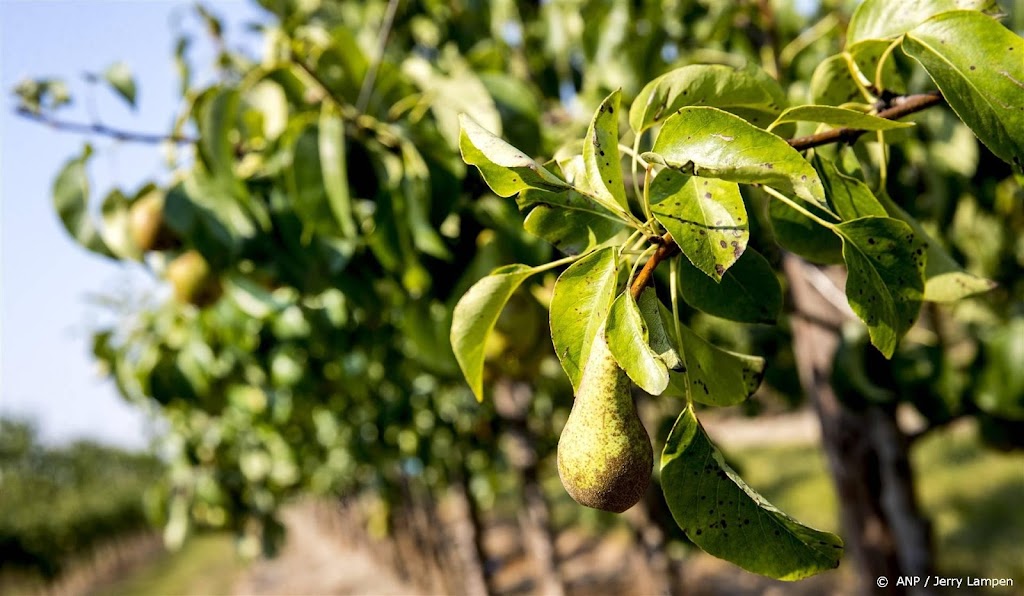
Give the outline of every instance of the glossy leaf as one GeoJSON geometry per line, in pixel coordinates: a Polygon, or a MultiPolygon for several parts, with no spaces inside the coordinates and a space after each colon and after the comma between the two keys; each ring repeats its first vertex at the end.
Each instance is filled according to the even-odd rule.
{"type": "Polygon", "coordinates": [[[325,103],[320,113],[318,141],[319,162],[323,180],[323,185],[331,211],[339,226],[343,238],[355,238],[357,231],[352,212],[352,203],[350,194],[346,158],[344,125],[342,119],[325,103]]]}
{"type": "Polygon", "coordinates": [[[926,21],[908,33],[903,42],[903,50],[922,64],[934,81],[951,107],[993,153],[1011,165],[1019,172],[1024,172],[1024,56],[1024,40],[988,16],[972,11],[955,11],[941,14],[926,21]]]}
{"type": "Polygon", "coordinates": [[[813,103],[836,106],[852,102],[864,101],[863,96],[851,75],[846,57],[840,54],[829,57],[816,67],[810,81],[810,98],[813,103]]]}
{"type": "Polygon", "coordinates": [[[843,127],[866,130],[886,130],[911,127],[912,123],[886,119],[853,110],[830,106],[820,105],[806,105],[791,107],[781,113],[772,125],[772,127],[788,122],[798,122],[805,121],[822,123],[834,127],[843,127]]]}
{"type": "Polygon", "coordinates": [[[85,248],[104,256],[113,257],[113,253],[103,240],[93,221],[88,209],[89,194],[90,194],[86,165],[92,154],[91,146],[86,145],[81,156],[67,161],[54,180],[52,192],[54,206],[65,228],[75,241],[85,248]]]}
{"type": "Polygon", "coordinates": [[[748,247],[741,257],[722,277],[719,283],[714,282],[684,259],[680,259],[679,279],[681,296],[690,306],[712,315],[731,320],[748,323],[774,324],[782,308],[782,291],[777,277],[768,261],[756,251],[748,247]]]}
{"type": "MultiPolygon", "coordinates": [[[[766,362],[760,357],[728,351],[712,344],[680,322],[678,335],[672,313],[664,305],[658,305],[662,326],[668,335],[670,345],[680,346],[681,367],[670,369],[668,387],[662,395],[682,398],[713,406],[729,406],[741,403],[753,394],[759,387],[764,374],[766,362]]],[[[650,328],[654,326],[644,314],[650,328]]]]}
{"type": "Polygon", "coordinates": [[[686,258],[695,266],[717,282],[722,276],[744,252],[749,238],[749,224],[743,201],[737,184],[711,178],[690,177],[668,169],[662,171],[651,184],[650,195],[652,213],[672,236],[686,258]]]}
{"type": "Polygon", "coordinates": [[[593,201],[570,188],[557,193],[531,189],[520,193],[517,202],[522,210],[529,211],[522,225],[528,232],[547,241],[560,251],[568,255],[582,254],[615,238],[626,229],[625,224],[606,210],[595,205],[593,201]]]}
{"type": "Polygon", "coordinates": [[[911,226],[915,234],[926,242],[925,288],[924,300],[936,302],[954,302],[968,296],[992,290],[997,284],[993,281],[967,272],[961,266],[938,241],[929,235],[919,221],[903,209],[886,193],[880,193],[879,199],[890,217],[902,220],[911,226]]]}
{"type": "Polygon", "coordinates": [[[452,347],[463,374],[478,400],[483,401],[483,368],[486,342],[502,310],[513,293],[523,281],[535,272],[534,268],[525,265],[518,264],[500,267],[473,285],[459,301],[454,310],[450,338],[452,347]]]}
{"type": "Polygon", "coordinates": [[[795,195],[811,203],[825,204],[821,182],[811,165],[783,139],[756,127],[736,116],[714,108],[690,107],[682,109],[665,122],[650,153],[645,154],[645,158],[656,163],[661,163],[687,174],[749,184],[766,184],[795,195]]]}
{"type": "Polygon", "coordinates": [[[749,571],[781,580],[794,581],[838,567],[844,545],[839,537],[801,524],[772,505],[745,483],[725,461],[696,418],[691,406],[687,406],[680,415],[668,437],[661,459],[661,483],[672,515],[691,541],[710,554],[727,560],[749,571]]]}
{"type": "Polygon", "coordinates": [[[638,305],[648,332],[648,343],[655,354],[665,365],[668,369],[678,371],[683,370],[685,365],[678,351],[678,346],[669,332],[661,315],[662,306],[653,287],[647,287],[641,294],[638,305]]]}
{"type": "Polygon", "coordinates": [[[738,69],[722,65],[688,65],[669,72],[653,80],[644,87],[631,105],[629,117],[630,125],[635,132],[639,133],[664,120],[681,108],[698,104],[717,107],[727,110],[742,108],[763,115],[763,125],[767,124],[786,104],[785,94],[777,82],[757,67],[738,69]]]}
{"type": "Polygon", "coordinates": [[[1000,11],[996,0],[866,0],[858,6],[852,17],[846,33],[847,44],[851,45],[861,40],[874,39],[891,39],[903,34],[935,15],[949,11],[963,9],[995,13],[1000,11]]]}
{"type": "Polygon", "coordinates": [[[136,95],[137,91],[135,81],[130,69],[124,62],[119,62],[110,66],[104,73],[104,78],[118,95],[133,108],[136,106],[136,95]]]}
{"type": "Polygon", "coordinates": [[[873,83],[882,85],[874,91],[901,94],[907,93],[907,86],[903,76],[900,72],[891,52],[885,56],[892,42],[888,40],[863,40],[848,46],[847,50],[863,76],[873,83]],[[880,81],[877,75],[879,61],[885,59],[882,69],[880,81]]]}
{"type": "Polygon", "coordinates": [[[905,222],[890,218],[878,217],[866,217],[839,224],[836,228],[843,241],[843,256],[848,269],[846,292],[851,308],[867,325],[872,344],[888,358],[892,356],[900,339],[913,325],[919,313],[924,293],[924,243],[905,222]]]}
{"type": "MultiPolygon", "coordinates": [[[[776,241],[784,248],[812,262],[822,264],[837,264],[843,262],[841,241],[834,232],[802,214],[782,201],[771,199],[768,206],[768,211],[772,228],[776,241]]],[[[826,221],[834,218],[821,209],[808,205],[808,209],[826,221]]]]}
{"type": "Polygon", "coordinates": [[[824,186],[827,200],[833,211],[843,220],[851,220],[868,216],[877,216],[884,217],[887,213],[885,209],[867,186],[861,181],[843,174],[839,171],[832,162],[816,153],[812,159],[812,164],[818,172],[824,186]]]}
{"type": "Polygon", "coordinates": [[[589,187],[593,189],[597,200],[612,209],[618,208],[627,212],[629,208],[626,197],[618,146],[618,134],[619,108],[621,92],[616,90],[602,101],[590,124],[583,145],[583,158],[589,187]]]}
{"type": "Polygon", "coordinates": [[[638,306],[628,287],[613,302],[607,317],[605,336],[609,349],[620,367],[635,384],[651,395],[660,395],[668,385],[668,371],[665,364],[650,347],[648,331],[638,306]]]}
{"type": "Polygon", "coordinates": [[[573,263],[558,277],[553,290],[550,307],[550,319],[551,335],[555,351],[575,391],[578,387],[594,338],[605,323],[618,286],[618,264],[616,248],[608,247],[594,252],[573,263]]]}
{"type": "Polygon", "coordinates": [[[460,117],[461,126],[460,147],[464,161],[469,164],[477,166],[486,182],[497,195],[507,197],[529,188],[552,191],[567,189],[570,185],[556,176],[532,159],[482,127],[463,113],[460,117]]]}

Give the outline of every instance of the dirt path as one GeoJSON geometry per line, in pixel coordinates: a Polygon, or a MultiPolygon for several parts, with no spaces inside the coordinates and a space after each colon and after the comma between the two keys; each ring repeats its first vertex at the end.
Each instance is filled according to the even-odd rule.
{"type": "Polygon", "coordinates": [[[417,595],[418,591],[397,579],[391,571],[376,564],[367,553],[347,548],[318,525],[317,518],[308,507],[300,505],[290,507],[283,511],[282,518],[288,530],[288,538],[279,556],[271,560],[261,560],[252,564],[235,583],[233,593],[241,595],[275,594],[360,595],[386,596],[391,595],[417,595]]]}

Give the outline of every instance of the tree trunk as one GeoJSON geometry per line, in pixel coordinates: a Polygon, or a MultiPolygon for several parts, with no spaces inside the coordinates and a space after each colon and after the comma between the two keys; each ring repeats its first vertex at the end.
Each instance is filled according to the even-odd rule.
{"type": "Polygon", "coordinates": [[[859,567],[863,592],[881,594],[924,594],[929,592],[897,586],[897,578],[904,576],[924,577],[933,571],[929,524],[918,509],[908,454],[908,441],[896,423],[895,408],[871,405],[856,411],[844,406],[831,386],[833,357],[839,344],[841,325],[849,317],[845,298],[835,286],[822,286],[829,283],[825,272],[787,253],[784,263],[794,309],[792,323],[793,343],[801,385],[817,411],[821,425],[823,446],[840,503],[846,550],[859,567]],[[888,579],[888,585],[884,589],[875,583],[880,576],[888,579]]]}
{"type": "Polygon", "coordinates": [[[539,482],[539,456],[536,450],[538,439],[529,429],[526,421],[533,391],[528,384],[504,378],[496,382],[494,397],[496,410],[501,417],[501,426],[510,444],[506,450],[511,464],[518,472],[523,482],[524,509],[518,514],[518,522],[523,535],[526,548],[534,564],[538,578],[538,592],[547,596],[563,596],[566,590],[560,573],[550,510],[539,482]]]}
{"type": "Polygon", "coordinates": [[[468,596],[486,596],[489,592],[485,567],[486,556],[483,546],[483,526],[478,506],[469,491],[464,478],[453,483],[451,497],[455,507],[453,526],[454,540],[462,573],[462,585],[458,593],[468,596]]]}
{"type": "MultiPolygon", "coordinates": [[[[665,531],[659,522],[666,523],[660,515],[658,507],[663,500],[660,487],[657,483],[651,482],[645,495],[638,505],[629,509],[626,514],[634,532],[635,541],[639,547],[637,554],[641,564],[639,568],[643,571],[636,584],[639,592],[645,594],[669,595],[674,593],[671,564],[665,550],[666,540],[665,531]]],[[[674,524],[669,513],[669,523],[674,524]]]]}

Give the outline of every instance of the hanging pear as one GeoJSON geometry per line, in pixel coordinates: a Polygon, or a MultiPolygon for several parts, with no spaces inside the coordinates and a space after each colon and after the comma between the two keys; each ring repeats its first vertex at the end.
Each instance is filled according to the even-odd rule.
{"type": "Polygon", "coordinates": [[[584,506],[619,513],[631,507],[641,499],[649,484],[653,462],[653,453],[648,434],[639,417],[630,392],[630,382],[626,374],[617,364],[607,345],[603,327],[595,336],[570,415],[561,433],[557,453],[558,472],[563,485],[572,498],[584,506]]]}

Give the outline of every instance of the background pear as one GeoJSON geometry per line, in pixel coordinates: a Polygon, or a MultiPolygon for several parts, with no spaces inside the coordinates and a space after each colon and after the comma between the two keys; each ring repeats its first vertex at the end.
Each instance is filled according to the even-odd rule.
{"type": "Polygon", "coordinates": [[[648,435],[639,417],[630,392],[630,382],[626,374],[618,365],[608,348],[602,328],[596,335],[580,382],[573,407],[559,439],[557,454],[558,471],[564,487],[573,499],[585,506],[618,513],[626,510],[638,502],[648,488],[653,462],[653,452],[648,435]]]}

